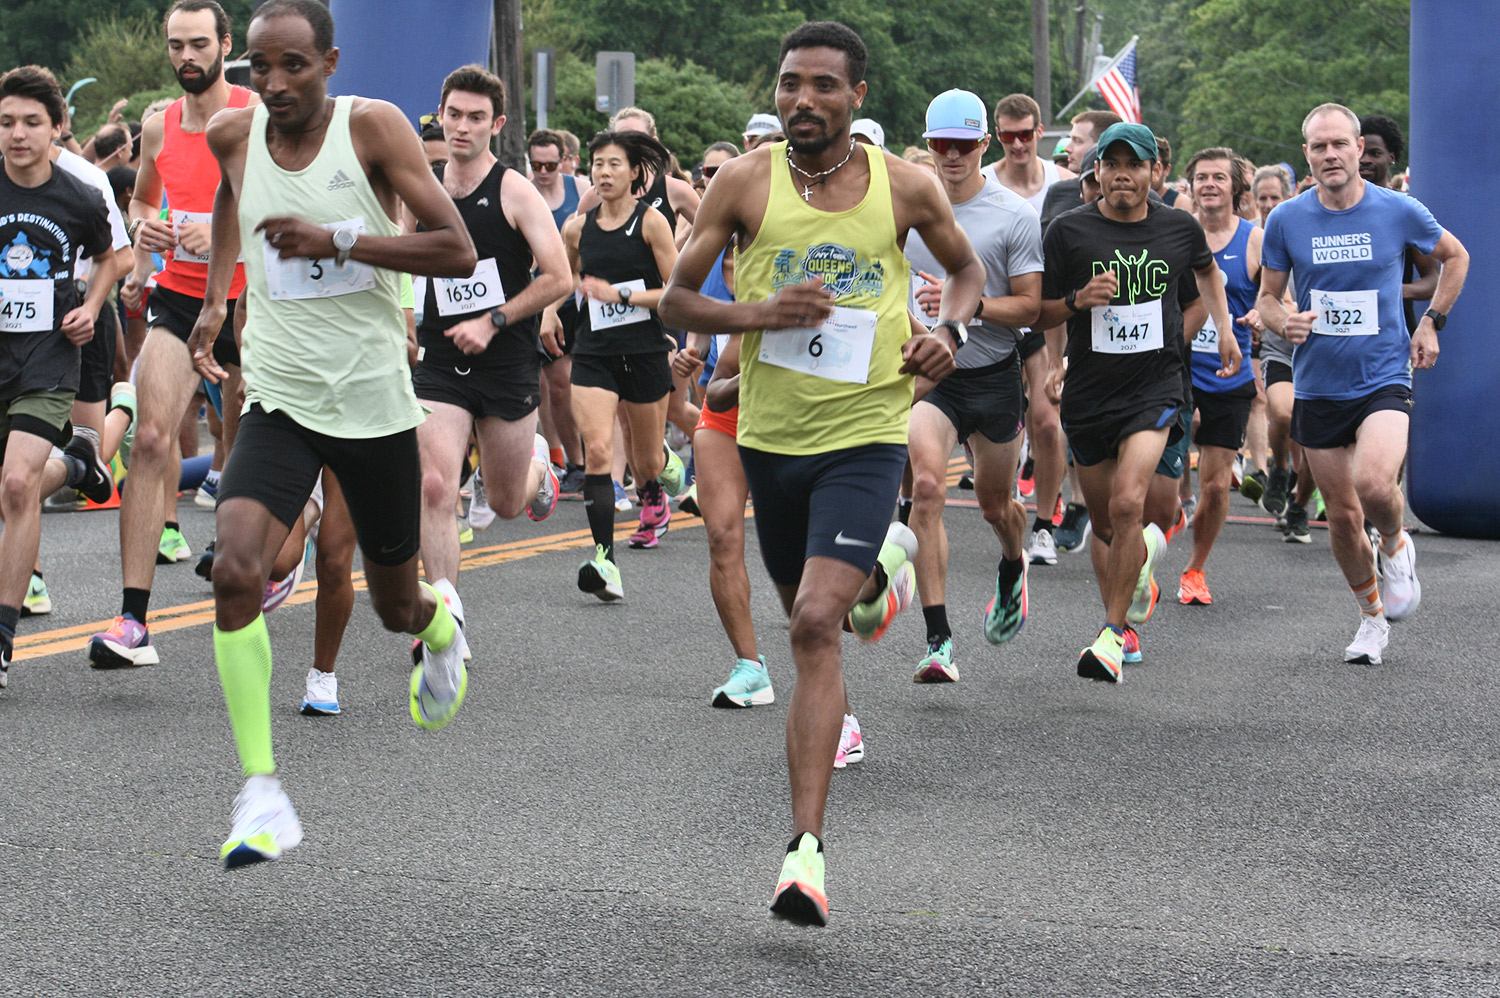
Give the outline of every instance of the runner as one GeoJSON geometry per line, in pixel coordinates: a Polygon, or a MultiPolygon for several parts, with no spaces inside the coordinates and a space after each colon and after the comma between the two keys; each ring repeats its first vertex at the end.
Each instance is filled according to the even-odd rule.
{"type": "MultiPolygon", "coordinates": [[[[1048,327],[1067,321],[1069,367],[1060,393],[1062,418],[1093,527],[1092,557],[1105,608],[1105,624],[1077,661],[1079,676],[1121,682],[1126,623],[1144,623],[1154,609],[1158,590],[1151,571],[1166,538],[1157,523],[1143,523],[1147,490],[1167,444],[1180,438],[1183,397],[1183,320],[1179,303],[1180,287],[1192,274],[1218,328],[1230,328],[1222,281],[1201,229],[1189,214],[1147,199],[1158,155],[1152,131],[1143,125],[1123,123],[1110,126],[1100,138],[1097,175],[1103,195],[1096,203],[1061,216],[1045,233],[1042,324],[1048,327]]],[[[1242,363],[1236,340],[1221,337],[1219,377],[1232,378],[1242,363]]]]}
{"type": "MultiPolygon", "coordinates": [[[[141,161],[130,212],[130,231],[136,242],[135,265],[120,294],[127,307],[137,307],[153,269],[152,252],[167,259],[146,304],[148,333],[134,372],[137,392],[136,429],[131,451],[131,484],[122,497],[119,520],[123,585],[121,609],[108,631],[92,636],[87,654],[95,668],[152,665],[160,660],[148,632],[147,615],[156,564],[186,560],[192,553],[177,525],[176,507],[180,465],[178,430],[201,383],[185,345],[205,300],[211,211],[220,172],[203,138],[210,119],[224,108],[243,108],[255,100],[249,90],[231,86],[222,72],[231,44],[229,18],[214,0],[177,0],[165,18],[168,53],[184,95],[143,124],[141,161]],[[164,198],[169,216],[160,219],[164,198]]],[[[244,287],[243,267],[236,264],[227,292],[231,303],[214,346],[216,360],[231,376],[223,391],[236,398],[240,356],[234,336],[233,304],[244,287]]],[[[238,414],[231,405],[226,413],[225,437],[232,443],[238,414]]]]}
{"type": "Polygon", "coordinates": [[[96,321],[117,275],[106,206],[100,192],[52,164],[48,149],[60,137],[66,112],[63,95],[50,71],[27,65],[0,75],[0,149],[4,155],[0,179],[0,444],[0,508],[6,524],[0,534],[0,687],[6,686],[16,631],[38,554],[41,529],[41,498],[66,484],[101,502],[110,498],[114,481],[102,471],[91,439],[71,435],[69,418],[80,376],[80,346],[94,337],[96,321]],[[73,275],[84,257],[94,259],[82,294],[73,275]],[[53,445],[67,443],[62,459],[48,459],[53,445]]]}
{"type": "Polygon", "coordinates": [[[247,38],[251,81],[266,103],[220,114],[209,128],[208,143],[223,172],[214,205],[208,291],[192,335],[193,360],[206,379],[221,382],[226,375],[214,356],[214,341],[226,318],[236,247],[244,246],[249,311],[243,339],[247,409],[221,486],[214,584],[216,606],[215,653],[246,783],[236,800],[232,832],[220,851],[227,868],[276,858],[302,840],[299,821],[275,774],[269,718],[270,640],[261,608],[270,560],[302,513],[324,464],[339,478],[357,532],[373,609],[388,629],[414,634],[424,642],[423,662],[414,669],[409,686],[410,715],[421,728],[439,729],[455,716],[467,687],[462,638],[444,600],[417,577],[421,488],[416,429],[422,414],[412,393],[399,291],[401,273],[467,279],[478,262],[460,214],[427,165],[419,140],[399,110],[384,102],[349,96],[329,99],[326,83],[337,63],[331,14],[318,0],[269,0],[253,16],[247,38]],[[400,235],[394,217],[402,203],[428,231],[400,235]]]}
{"type": "Polygon", "coordinates": [[[685,488],[683,463],[662,443],[672,378],[669,355],[674,346],[655,310],[677,254],[667,219],[641,195],[648,172],[659,175],[666,169],[668,152],[646,133],[604,131],[589,143],[598,206],[567,221],[562,233],[578,289],[588,304],[581,305],[572,376],[572,403],[585,448],[584,501],[597,556],[579,566],[578,588],[607,602],[623,598],[623,587],[614,555],[614,484],[611,475],[618,408],[630,426],[631,461],[642,506],[641,527],[630,539],[631,547],[652,548],[672,517],[666,494],[677,495],[685,488]]]}
{"type": "MultiPolygon", "coordinates": [[[[1000,540],[1002,551],[994,593],[984,613],[982,632],[990,644],[1005,644],[1017,635],[1028,615],[1024,507],[1013,498],[1026,406],[1019,360],[1020,330],[1036,322],[1039,311],[1042,263],[1040,222],[1035,211],[1020,197],[978,168],[988,145],[983,101],[972,92],[951,89],[928,104],[925,135],[940,167],[939,178],[957,219],[986,269],[985,289],[968,329],[968,339],[956,355],[957,370],[924,393],[911,410],[909,452],[914,478],[914,500],[909,523],[917,538],[916,573],[927,633],[927,652],[915,668],[914,681],[923,683],[959,680],[946,604],[948,540],[943,522],[948,461],[957,443],[966,443],[973,457],[975,493],[981,512],[1000,540]]],[[[945,274],[919,233],[908,234],[904,255],[912,264],[918,304],[935,316],[939,313],[945,274]]]]}
{"type": "MultiPolygon", "coordinates": [[[[1267,400],[1268,443],[1272,462],[1261,506],[1276,519],[1285,540],[1310,542],[1306,511],[1303,507],[1289,508],[1300,479],[1310,479],[1301,450],[1290,442],[1290,429],[1293,404],[1292,369],[1292,346],[1284,337],[1266,328],[1256,309],[1247,323],[1261,342],[1261,360],[1267,400]],[[1295,535],[1289,526],[1295,515],[1298,521],[1295,535]]],[[[1292,196],[1294,189],[1293,177],[1284,165],[1260,167],[1254,176],[1253,187],[1263,230],[1272,209],[1292,196]]]]}
{"type": "Polygon", "coordinates": [[[1002,98],[994,109],[995,137],[1003,152],[1003,159],[984,168],[983,172],[1024,199],[1040,215],[1048,189],[1054,184],[1071,176],[1070,172],[1063,171],[1052,161],[1041,157],[1038,152],[1043,133],[1040,121],[1040,107],[1029,94],[1015,93],[1002,98]]]}
{"type": "Polygon", "coordinates": [[[1294,344],[1294,404],[1291,435],[1304,448],[1326,505],[1332,550],[1361,611],[1359,630],[1344,654],[1347,662],[1380,664],[1389,637],[1389,622],[1415,613],[1421,599],[1413,541],[1403,525],[1404,499],[1396,478],[1405,459],[1411,406],[1411,368],[1430,369],[1438,358],[1438,335],[1469,270],[1467,250],[1419,201],[1365,181],[1357,172],[1363,145],[1357,116],[1341,105],[1329,103],[1314,108],[1303,121],[1304,151],[1316,183],[1315,193],[1282,203],[1267,219],[1258,310],[1261,320],[1294,344]],[[1403,265],[1408,248],[1436,257],[1442,267],[1430,308],[1410,335],[1401,313],[1403,265]],[[1298,311],[1289,313],[1280,300],[1290,271],[1296,272],[1298,311]],[[1366,517],[1379,532],[1378,561],[1363,527],[1366,517]],[[1386,583],[1383,595],[1377,586],[1376,567],[1386,583]]]}
{"type": "Polygon", "coordinates": [[[710,334],[742,334],[739,441],[741,457],[754,501],[763,557],[788,613],[798,679],[788,715],[787,735],[794,831],[771,907],[775,915],[810,924],[827,924],[822,835],[828,785],[849,714],[840,661],[841,621],[866,638],[880,637],[901,602],[902,579],[911,579],[906,546],[905,528],[888,524],[905,460],[913,372],[935,379],[948,373],[966,321],[977,308],[985,273],[930,175],[913,164],[854,142],[849,127],[865,94],[866,48],[856,32],[837,22],[811,22],[782,39],[775,99],[790,142],[763,146],[726,164],[716,177],[663,303],[667,323],[710,334]],[[908,273],[899,242],[915,228],[951,277],[935,331],[910,338],[908,273]],[[698,293],[719,251],[738,239],[737,302],[717,302],[698,293]]]}
{"type": "Polygon", "coordinates": [[[547,442],[536,430],[541,388],[536,314],[571,288],[567,257],[547,203],[525,176],[498,163],[489,146],[504,125],[505,87],[499,78],[472,64],[454,71],[443,82],[439,114],[451,155],[447,164],[434,171],[459,210],[480,259],[473,273],[461,279],[420,280],[417,291],[424,297],[414,389],[428,413],[417,429],[422,469],[422,563],[429,584],[445,598],[461,629],[467,621],[456,588],[461,548],[455,510],[471,433],[477,435],[482,478],[489,507],[499,516],[510,520],[525,510],[533,521],[547,518],[556,504],[558,482],[550,467],[547,442]],[[539,274],[533,279],[530,268],[534,260],[539,274]]]}
{"type": "MultiPolygon", "coordinates": [[[[1180,580],[1178,599],[1182,604],[1207,605],[1213,602],[1203,569],[1213,546],[1228,517],[1232,469],[1244,442],[1256,389],[1252,365],[1247,359],[1233,377],[1222,377],[1219,343],[1222,328],[1210,318],[1190,341],[1193,396],[1198,418],[1193,440],[1198,446],[1198,507],[1192,520],[1193,552],[1180,580]]],[[[1223,146],[1197,151],[1185,166],[1193,197],[1199,208],[1198,218],[1224,281],[1229,314],[1242,358],[1251,357],[1251,330],[1246,321],[1254,307],[1259,282],[1262,230],[1233,213],[1243,193],[1233,151],[1223,146]]]]}

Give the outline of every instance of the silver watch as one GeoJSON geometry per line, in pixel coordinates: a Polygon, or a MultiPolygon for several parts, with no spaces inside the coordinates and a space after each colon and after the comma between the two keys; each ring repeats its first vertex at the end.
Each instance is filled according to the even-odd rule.
{"type": "Polygon", "coordinates": [[[359,231],[355,227],[345,226],[335,230],[332,236],[332,241],[336,251],[335,262],[336,266],[341,267],[346,264],[359,236],[359,231]]]}

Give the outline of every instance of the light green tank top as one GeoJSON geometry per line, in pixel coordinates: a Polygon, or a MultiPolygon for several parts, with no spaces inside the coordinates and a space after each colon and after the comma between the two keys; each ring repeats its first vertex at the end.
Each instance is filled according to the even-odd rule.
{"type": "Polygon", "coordinates": [[[255,106],[238,209],[249,306],[241,359],[248,401],[268,411],[282,410],[301,426],[327,435],[365,439],[388,435],[417,426],[424,418],[414,396],[407,362],[405,322],[400,305],[400,273],[352,261],[336,268],[334,260],[279,259],[263,233],[253,231],[267,217],[294,216],[329,229],[352,223],[368,235],[391,236],[399,233],[377,198],[353,148],[349,125],[352,96],[337,97],[333,115],[316,158],[304,169],[289,172],[275,164],[265,144],[269,118],[263,104],[255,106]]]}

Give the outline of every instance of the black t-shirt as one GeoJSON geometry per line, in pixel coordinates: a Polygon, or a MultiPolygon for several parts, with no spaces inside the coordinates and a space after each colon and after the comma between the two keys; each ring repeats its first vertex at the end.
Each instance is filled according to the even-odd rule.
{"type": "Polygon", "coordinates": [[[1059,299],[1087,284],[1097,272],[1113,269],[1119,280],[1117,296],[1108,305],[1083,310],[1068,320],[1067,355],[1069,364],[1062,397],[1062,419],[1066,425],[1103,423],[1159,403],[1184,405],[1184,352],[1182,303],[1197,296],[1193,271],[1210,265],[1214,260],[1200,225],[1190,214],[1151,201],[1145,220],[1123,224],[1104,217],[1097,202],[1059,216],[1044,235],[1043,299],[1059,299]]]}
{"type": "MultiPolygon", "coordinates": [[[[653,209],[644,198],[635,203],[632,213],[625,224],[611,230],[601,229],[597,223],[599,207],[592,209],[585,216],[579,243],[580,274],[602,279],[613,285],[632,283],[632,290],[660,289],[664,284],[653,251],[644,238],[645,215],[653,209]]],[[[600,356],[666,352],[674,348],[676,343],[668,338],[655,311],[636,306],[598,303],[585,299],[580,305],[575,354],[600,356]],[[603,319],[603,326],[595,322],[596,317],[603,319]]]]}
{"type": "MultiPolygon", "coordinates": [[[[499,303],[492,284],[497,275],[504,300],[511,300],[531,283],[532,251],[524,235],[507,221],[501,202],[501,187],[507,167],[497,162],[481,183],[468,195],[454,201],[475,245],[478,261],[475,274],[468,280],[452,281],[428,278],[418,338],[424,364],[486,370],[540,364],[536,315],[508,324],[504,330],[497,331],[484,352],[476,356],[464,354],[444,332],[462,321],[485,315],[499,303]],[[486,300],[494,304],[475,307],[486,300]]],[[[434,170],[441,181],[444,168],[434,170]]]]}
{"type": "Polygon", "coordinates": [[[23,393],[42,390],[77,390],[79,380],[80,348],[70,343],[59,329],[65,316],[81,302],[74,276],[79,259],[109,252],[112,241],[106,206],[99,191],[53,165],[51,179],[34,188],[19,187],[0,168],[0,399],[12,399],[23,393]]]}

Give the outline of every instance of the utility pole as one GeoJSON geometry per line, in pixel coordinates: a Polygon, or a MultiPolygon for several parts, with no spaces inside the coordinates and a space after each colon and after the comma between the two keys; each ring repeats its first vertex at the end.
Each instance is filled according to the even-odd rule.
{"type": "Polygon", "coordinates": [[[527,135],[525,97],[525,68],[522,52],[522,13],[520,0],[494,0],[494,30],[491,56],[494,72],[503,80],[506,91],[506,123],[498,137],[496,155],[505,164],[524,173],[525,141],[527,135]]]}
{"type": "MultiPolygon", "coordinates": [[[[1085,35],[1088,15],[1087,3],[1079,2],[1075,10],[1076,20],[1074,47],[1075,57],[1072,65],[1078,77],[1077,88],[1081,89],[1090,82],[1087,78],[1089,69],[1085,67],[1086,49],[1085,35]]],[[[1092,63],[1091,52],[1089,52],[1090,64],[1092,63]]]]}
{"type": "Polygon", "coordinates": [[[1042,110],[1042,126],[1050,124],[1052,119],[1051,85],[1050,78],[1050,24],[1048,0],[1032,0],[1033,87],[1033,96],[1042,110]]]}

